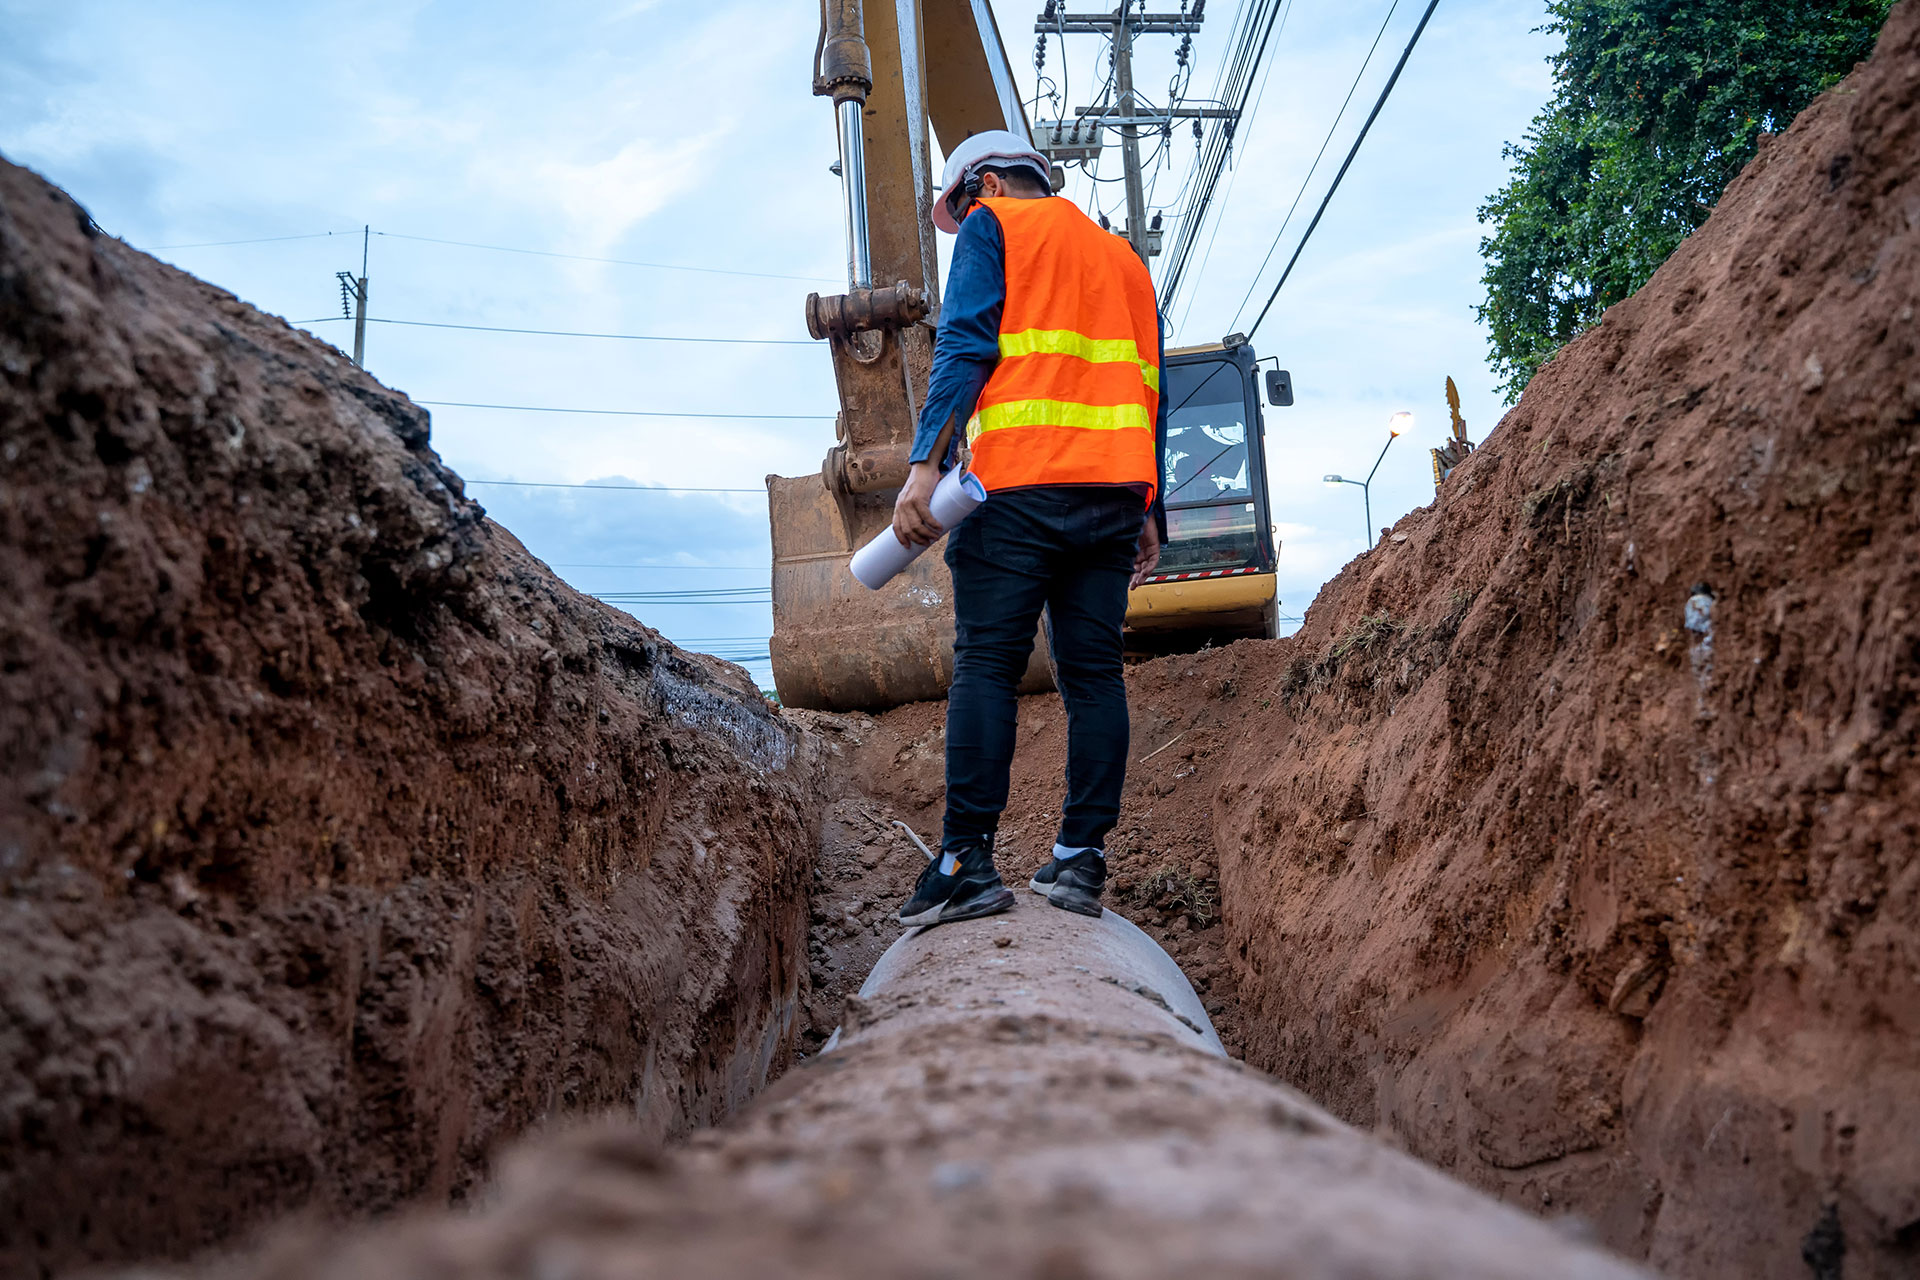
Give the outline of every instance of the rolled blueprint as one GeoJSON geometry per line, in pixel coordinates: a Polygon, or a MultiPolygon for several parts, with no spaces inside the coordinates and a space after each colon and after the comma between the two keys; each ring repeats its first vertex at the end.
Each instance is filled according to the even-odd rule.
{"type": "MultiPolygon", "coordinates": [[[[920,545],[902,545],[889,526],[853,555],[850,566],[853,576],[869,589],[878,589],[904,569],[927,548],[920,545]]],[[[932,516],[944,531],[949,531],[988,498],[987,491],[974,475],[955,468],[944,475],[933,492],[929,505],[932,516]]]]}

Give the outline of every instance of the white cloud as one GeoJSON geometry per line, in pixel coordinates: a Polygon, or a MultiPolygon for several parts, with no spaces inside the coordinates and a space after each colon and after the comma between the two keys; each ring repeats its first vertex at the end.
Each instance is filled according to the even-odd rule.
{"type": "MultiPolygon", "coordinates": [[[[371,242],[373,315],[394,318],[608,332],[801,338],[801,299],[840,275],[843,255],[831,109],[808,90],[817,12],[811,5],[729,0],[694,8],[565,0],[539,6],[342,0],[300,7],[78,0],[63,6],[11,5],[0,22],[0,150],[66,185],[107,227],[141,244],[177,244],[359,228],[569,253],[823,277],[822,283],[672,272],[492,253],[379,236],[371,242]]],[[[1322,472],[1366,474],[1394,409],[1419,411],[1422,435],[1394,445],[1373,485],[1376,526],[1433,496],[1424,448],[1444,429],[1443,378],[1458,379],[1476,438],[1489,430],[1500,409],[1470,306],[1479,294],[1475,209],[1504,179],[1500,143],[1520,136],[1547,93],[1541,0],[1462,0],[1442,8],[1257,342],[1294,371],[1300,403],[1266,414],[1277,517],[1285,524],[1281,587],[1291,613],[1365,541],[1357,491],[1320,486],[1322,472]]],[[[825,348],[627,343],[375,326],[368,339],[374,374],[422,398],[589,407],[831,415],[835,396],[825,348]]],[[[436,409],[435,443],[455,466],[477,475],[572,482],[614,473],[653,483],[757,487],[766,472],[811,472],[832,440],[832,423],[597,418],[436,409]]],[[[1241,133],[1231,194],[1182,339],[1217,338],[1230,322],[1387,7],[1295,0],[1257,116],[1241,133]]],[[[358,236],[167,252],[164,256],[297,321],[338,312],[334,270],[359,267],[358,236]]],[[[625,558],[672,558],[692,525],[639,512],[640,498],[527,500],[486,495],[537,553],[590,562],[590,544],[616,545],[625,558]]],[[[1403,6],[1255,296],[1263,299],[1411,27],[1413,8],[1403,6]]],[[[703,540],[724,523],[764,556],[764,508],[727,502],[701,510],[703,540]]],[[[1231,15],[1222,5],[1199,38],[1195,94],[1210,93],[1231,15]]],[[[1022,83],[1032,84],[1025,30],[1037,2],[997,7],[1022,83]]],[[[1173,41],[1142,40],[1140,85],[1163,101],[1173,41]]],[[[1069,106],[1087,103],[1100,42],[1074,41],[1069,106]]],[[[733,634],[717,614],[693,634],[733,634]]],[[[1168,199],[1184,175],[1175,168],[1156,187],[1168,199]]],[[[315,326],[344,344],[346,325],[315,326]]]]}
{"type": "Polygon", "coordinates": [[[491,163],[486,170],[501,195],[525,193],[529,173],[542,199],[566,214],[586,254],[602,254],[611,250],[633,228],[673,200],[683,197],[700,176],[700,161],[712,142],[705,135],[665,143],[638,138],[609,156],[595,161],[535,160],[520,168],[491,163]]]}

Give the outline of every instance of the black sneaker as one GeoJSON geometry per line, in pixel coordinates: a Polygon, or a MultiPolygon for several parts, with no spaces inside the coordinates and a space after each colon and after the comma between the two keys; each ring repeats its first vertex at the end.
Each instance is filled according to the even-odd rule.
{"type": "Polygon", "coordinates": [[[1034,892],[1044,897],[1049,895],[1057,882],[1057,878],[1062,867],[1071,857],[1063,859],[1059,852],[1063,846],[1055,844],[1053,857],[1031,876],[1028,887],[1034,892]]]}
{"type": "Polygon", "coordinates": [[[1095,851],[1087,850],[1066,859],[1057,859],[1035,876],[1034,885],[1038,885],[1041,875],[1051,872],[1051,887],[1047,893],[1049,903],[1054,907],[1093,917],[1099,917],[1103,910],[1100,901],[1106,878],[1105,858],[1095,851]]]}
{"type": "Polygon", "coordinates": [[[1013,906],[1014,896],[1004,885],[993,864],[992,838],[987,838],[960,851],[955,872],[949,876],[940,871],[945,855],[930,861],[918,880],[914,893],[899,911],[899,919],[906,925],[932,925],[982,917],[1004,911],[1013,906]]]}
{"type": "Polygon", "coordinates": [[[1030,890],[1044,897],[1050,894],[1056,883],[1062,861],[1056,857],[1051,859],[1034,873],[1029,882],[1030,890]]]}

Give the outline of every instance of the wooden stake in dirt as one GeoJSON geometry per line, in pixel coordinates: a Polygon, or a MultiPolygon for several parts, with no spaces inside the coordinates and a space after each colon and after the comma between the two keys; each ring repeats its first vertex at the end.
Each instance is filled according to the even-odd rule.
{"type": "Polygon", "coordinates": [[[1144,764],[1176,743],[1187,734],[1183,731],[1141,759],[1138,763],[1144,764]]]}

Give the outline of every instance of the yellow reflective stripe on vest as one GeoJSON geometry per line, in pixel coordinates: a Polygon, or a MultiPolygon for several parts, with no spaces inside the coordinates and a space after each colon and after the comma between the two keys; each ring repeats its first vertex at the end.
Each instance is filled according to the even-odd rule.
{"type": "Polygon", "coordinates": [[[1063,354],[1077,357],[1091,363],[1132,363],[1140,368],[1145,385],[1157,393],[1159,389],[1159,370],[1153,362],[1143,359],[1136,343],[1129,339],[1094,339],[1070,330],[1029,329],[1021,332],[1000,334],[999,351],[1003,358],[1037,354],[1063,354]]]}
{"type": "Polygon", "coordinates": [[[1154,424],[1147,408],[1138,404],[1110,406],[1084,404],[1053,400],[1023,400],[980,407],[968,424],[968,437],[970,442],[985,432],[1009,427],[1053,426],[1100,430],[1138,429],[1151,432],[1154,424]]]}

